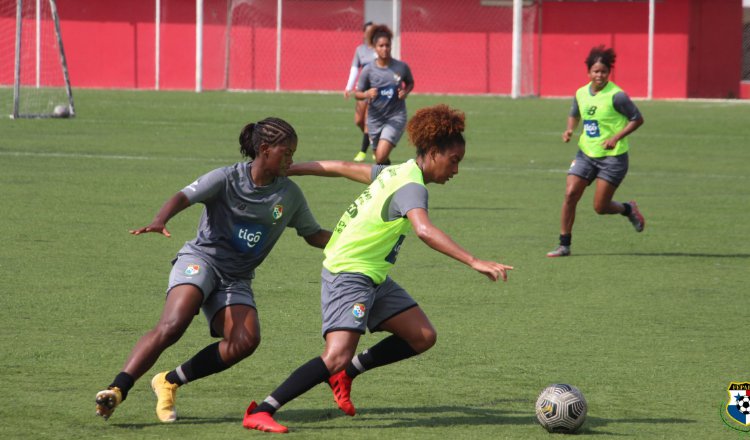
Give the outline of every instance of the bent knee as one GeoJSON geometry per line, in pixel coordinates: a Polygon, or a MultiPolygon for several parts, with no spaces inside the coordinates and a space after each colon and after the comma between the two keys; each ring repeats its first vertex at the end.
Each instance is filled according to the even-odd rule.
{"type": "Polygon", "coordinates": [[[608,204],[594,204],[594,210],[597,214],[601,215],[608,214],[609,212],[609,208],[608,204]]]}
{"type": "Polygon", "coordinates": [[[419,339],[411,342],[410,344],[414,350],[418,353],[422,353],[430,349],[436,344],[437,340],[437,332],[433,329],[427,330],[429,331],[424,331],[419,339]]]}

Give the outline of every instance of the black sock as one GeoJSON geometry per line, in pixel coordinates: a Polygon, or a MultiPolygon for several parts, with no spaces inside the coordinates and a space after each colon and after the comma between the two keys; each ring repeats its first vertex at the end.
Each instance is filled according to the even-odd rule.
{"type": "Polygon", "coordinates": [[[406,341],[395,335],[391,335],[378,343],[369,349],[356,356],[346,369],[346,373],[350,378],[354,378],[365,371],[375,368],[383,366],[409,358],[418,354],[406,341]]]}
{"type": "Polygon", "coordinates": [[[561,246],[565,246],[569,247],[571,246],[572,238],[572,234],[560,234],[559,238],[560,244],[561,246]]]}
{"type": "Polygon", "coordinates": [[[366,153],[368,148],[370,144],[369,136],[367,133],[363,133],[363,137],[361,145],[361,152],[366,153]]]}
{"type": "Polygon", "coordinates": [[[266,412],[273,414],[283,405],[308,391],[317,385],[326,381],[330,376],[328,369],[320,356],[312,359],[297,369],[251,413],[266,412]]]}
{"type": "Polygon", "coordinates": [[[219,342],[207,346],[190,359],[175,369],[166,374],[166,380],[171,383],[181,385],[225,370],[231,366],[223,361],[220,355],[219,346],[219,342]]]}
{"type": "Polygon", "coordinates": [[[632,210],[632,208],[630,204],[628,203],[623,203],[624,209],[624,211],[620,214],[624,216],[628,216],[631,214],[632,210]]]}
{"type": "Polygon", "coordinates": [[[110,386],[111,387],[118,387],[122,394],[122,401],[125,400],[130,389],[133,387],[135,380],[130,374],[124,372],[120,372],[114,379],[110,386]]]}
{"type": "Polygon", "coordinates": [[[390,159],[385,159],[384,161],[376,163],[378,164],[376,165],[391,165],[391,163],[390,159]]]}

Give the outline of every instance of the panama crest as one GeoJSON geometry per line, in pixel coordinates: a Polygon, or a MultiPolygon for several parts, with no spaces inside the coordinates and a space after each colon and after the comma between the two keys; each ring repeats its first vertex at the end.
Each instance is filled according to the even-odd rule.
{"type": "Polygon", "coordinates": [[[283,214],[283,206],[279,204],[275,205],[273,209],[272,214],[274,220],[277,220],[281,218],[283,214]]]}
{"type": "Polygon", "coordinates": [[[750,382],[731,382],[727,389],[729,396],[729,400],[726,406],[726,412],[732,420],[747,427],[750,425],[750,382]]]}
{"type": "Polygon", "coordinates": [[[353,316],[354,315],[355,319],[360,320],[364,317],[366,313],[366,309],[364,304],[360,303],[358,303],[353,306],[352,311],[353,316]]]}
{"type": "Polygon", "coordinates": [[[191,264],[186,267],[184,274],[188,276],[192,276],[197,275],[200,271],[200,266],[196,264],[191,264]]]}

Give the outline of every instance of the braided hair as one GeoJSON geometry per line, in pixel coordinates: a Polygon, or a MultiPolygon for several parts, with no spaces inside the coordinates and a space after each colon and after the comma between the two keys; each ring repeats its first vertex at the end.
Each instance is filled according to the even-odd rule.
{"type": "Polygon", "coordinates": [[[406,125],[409,139],[416,148],[418,156],[423,156],[433,149],[442,152],[457,144],[465,146],[465,140],[462,133],[465,129],[465,114],[461,111],[450,107],[444,104],[440,104],[435,106],[419,109],[406,125]]]}
{"type": "Polygon", "coordinates": [[[258,122],[247,124],[242,130],[239,137],[240,151],[243,156],[251,159],[255,159],[262,143],[264,143],[270,146],[280,145],[289,146],[297,142],[297,135],[293,127],[289,123],[279,118],[269,117],[258,122]]]}

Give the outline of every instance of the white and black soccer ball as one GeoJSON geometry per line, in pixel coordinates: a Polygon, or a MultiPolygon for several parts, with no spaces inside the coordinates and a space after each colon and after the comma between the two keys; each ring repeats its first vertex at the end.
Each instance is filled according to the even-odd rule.
{"type": "Polygon", "coordinates": [[[746,396],[739,397],[736,401],[736,406],[739,412],[746,415],[750,415],[750,396],[746,396]]]}
{"type": "Polygon", "coordinates": [[[572,433],[579,429],[585,420],[588,408],[586,400],[580,390],[574,386],[567,384],[552,384],[543,390],[540,394],[536,402],[536,416],[538,421],[548,432],[559,433],[572,433]]]}
{"type": "Polygon", "coordinates": [[[61,105],[56,105],[53,110],[53,115],[58,118],[66,118],[70,116],[70,111],[69,106],[60,104],[61,105]]]}

